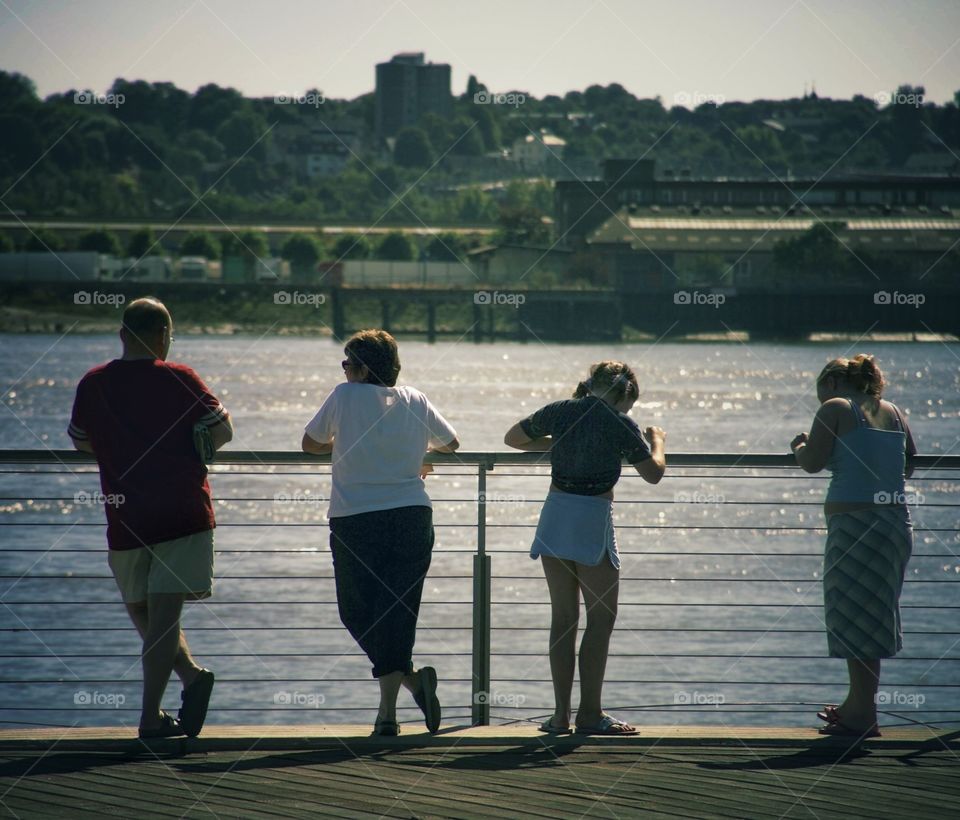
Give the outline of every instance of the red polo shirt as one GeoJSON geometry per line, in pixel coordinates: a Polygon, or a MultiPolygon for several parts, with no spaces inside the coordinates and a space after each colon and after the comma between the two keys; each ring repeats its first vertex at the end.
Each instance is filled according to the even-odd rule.
{"type": "Polygon", "coordinates": [[[99,465],[102,491],[109,503],[105,504],[109,549],[124,550],[165,542],[216,527],[206,468],[194,448],[192,430],[199,421],[211,427],[227,418],[223,406],[190,367],[157,359],[117,360],[92,368],[79,382],[68,433],[74,440],[90,442],[99,465]]]}

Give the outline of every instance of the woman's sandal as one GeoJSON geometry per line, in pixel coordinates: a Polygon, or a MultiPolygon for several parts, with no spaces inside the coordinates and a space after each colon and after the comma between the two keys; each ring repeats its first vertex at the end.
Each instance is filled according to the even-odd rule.
{"type": "Polygon", "coordinates": [[[556,735],[571,734],[573,730],[568,726],[564,727],[556,726],[552,723],[552,717],[540,725],[539,729],[543,732],[556,735]]]}
{"type": "Polygon", "coordinates": [[[427,666],[420,669],[417,673],[420,681],[420,690],[413,696],[416,703],[423,713],[426,727],[431,734],[435,734],[439,730],[441,719],[441,707],[437,695],[437,676],[434,668],[427,666]]]}
{"type": "Polygon", "coordinates": [[[394,736],[398,736],[400,732],[400,727],[396,720],[378,719],[376,721],[372,734],[376,736],[382,736],[387,737],[394,736]]]}
{"type": "Polygon", "coordinates": [[[817,717],[826,723],[833,724],[840,721],[840,717],[838,707],[835,705],[827,705],[823,707],[823,711],[817,713],[817,717]]]}
{"type": "Polygon", "coordinates": [[[876,723],[867,729],[861,730],[852,728],[846,725],[839,720],[837,720],[829,724],[818,729],[819,734],[830,736],[849,737],[860,739],[872,738],[882,736],[876,723]]]}
{"type": "Polygon", "coordinates": [[[161,721],[159,726],[149,729],[139,728],[138,735],[140,739],[151,739],[173,737],[186,736],[186,732],[181,725],[179,721],[171,715],[165,712],[161,712],[161,721]]]}

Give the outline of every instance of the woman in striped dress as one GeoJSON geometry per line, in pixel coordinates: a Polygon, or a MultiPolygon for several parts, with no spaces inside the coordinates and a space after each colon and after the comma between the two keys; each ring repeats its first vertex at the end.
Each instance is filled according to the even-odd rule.
{"type": "Polygon", "coordinates": [[[846,659],[850,685],[846,699],[837,706],[828,706],[817,715],[827,724],[819,730],[824,734],[870,737],[879,736],[876,705],[881,659],[894,656],[903,646],[899,602],[906,566],[912,551],[912,528],[905,495],[905,479],[911,472],[908,459],[917,452],[910,430],[898,407],[880,398],[886,382],[873,357],[861,354],[851,359],[838,358],[827,364],[816,381],[819,406],[810,433],[800,433],[790,445],[799,465],[810,474],[826,468],[832,473],[824,507],[828,527],[824,563],[824,609],[829,655],[846,659]]]}

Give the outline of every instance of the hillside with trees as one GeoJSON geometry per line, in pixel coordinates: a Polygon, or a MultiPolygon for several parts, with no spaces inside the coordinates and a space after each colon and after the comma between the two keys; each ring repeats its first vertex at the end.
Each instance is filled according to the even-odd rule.
{"type": "MultiPolygon", "coordinates": [[[[784,101],[705,103],[692,110],[655,99],[638,99],[617,83],[540,99],[527,95],[516,105],[477,104],[473,96],[483,86],[473,77],[448,121],[429,113],[388,146],[374,139],[374,94],[350,100],[326,99],[322,105],[280,105],[271,98],[247,98],[234,89],[207,84],[192,94],[171,84],[117,79],[102,102],[86,102],[82,89],[39,98],[29,77],[0,70],[0,190],[8,190],[3,202],[18,215],[96,219],[269,219],[324,224],[501,224],[505,236],[517,238],[538,232],[537,218],[552,212],[551,182],[531,180],[504,157],[514,140],[544,129],[566,141],[561,177],[588,176],[605,157],[653,157],[661,174],[738,178],[808,177],[849,172],[889,173],[958,172],[955,159],[960,150],[960,92],[946,106],[923,102],[923,88],[903,85],[884,106],[865,96],[841,101],[810,96],[784,101]],[[322,128],[345,119],[358,124],[359,140],[343,170],[332,176],[310,178],[298,171],[291,153],[277,150],[276,136],[291,128],[322,128]]],[[[305,247],[290,251],[294,260],[308,259],[313,253],[305,247]]],[[[215,251],[197,239],[197,253],[211,256],[215,251]]],[[[139,237],[137,247],[149,247],[150,237],[139,237]]],[[[89,243],[110,242],[102,235],[89,243]]]]}

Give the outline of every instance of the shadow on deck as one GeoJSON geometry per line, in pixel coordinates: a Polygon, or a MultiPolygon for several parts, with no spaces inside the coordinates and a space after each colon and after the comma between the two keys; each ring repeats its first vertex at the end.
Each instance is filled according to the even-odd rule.
{"type": "Polygon", "coordinates": [[[445,728],[432,738],[419,727],[406,726],[399,738],[370,738],[368,726],[213,726],[200,739],[141,742],[131,738],[129,730],[79,729],[8,730],[0,732],[0,812],[1,816],[338,817],[764,817],[908,817],[912,818],[960,816],[960,732],[921,727],[884,729],[884,736],[859,743],[819,736],[813,730],[768,728],[641,727],[641,735],[630,738],[548,736],[527,725],[445,728]]]}

